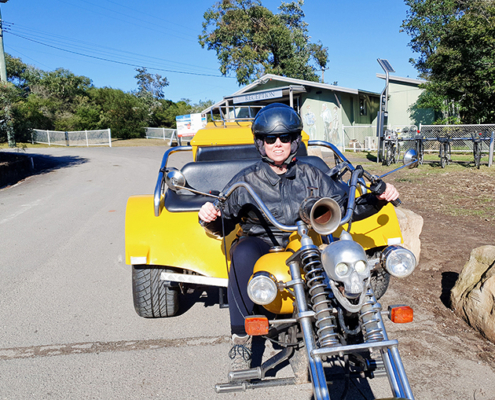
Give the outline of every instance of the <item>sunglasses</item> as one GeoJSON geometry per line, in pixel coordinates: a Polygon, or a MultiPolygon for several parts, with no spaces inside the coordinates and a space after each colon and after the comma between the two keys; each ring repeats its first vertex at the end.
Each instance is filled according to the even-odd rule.
{"type": "Polygon", "coordinates": [[[268,135],[264,137],[264,142],[267,144],[274,144],[276,141],[278,137],[282,143],[288,143],[292,141],[292,135],[288,134],[276,135],[268,135]]]}

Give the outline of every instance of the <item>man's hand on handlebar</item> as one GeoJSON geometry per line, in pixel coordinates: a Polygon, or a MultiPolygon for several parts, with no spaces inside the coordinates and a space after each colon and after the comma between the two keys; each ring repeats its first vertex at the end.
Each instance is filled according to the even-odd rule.
{"type": "Polygon", "coordinates": [[[198,214],[200,220],[206,223],[209,223],[215,221],[220,215],[221,217],[221,211],[215,208],[215,206],[210,202],[206,202],[201,208],[198,214]]]}

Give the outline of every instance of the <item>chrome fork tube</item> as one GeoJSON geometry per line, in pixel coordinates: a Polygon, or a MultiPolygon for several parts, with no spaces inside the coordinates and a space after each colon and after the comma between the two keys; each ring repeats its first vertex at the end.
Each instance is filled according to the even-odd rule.
{"type": "Polygon", "coordinates": [[[295,293],[298,310],[298,317],[303,334],[310,367],[310,371],[315,392],[315,398],[318,400],[330,399],[321,357],[312,355],[312,351],[316,349],[316,344],[314,338],[312,323],[312,319],[313,313],[309,311],[306,300],[304,285],[300,271],[299,262],[295,261],[289,263],[289,266],[293,282],[293,289],[295,293]]]}

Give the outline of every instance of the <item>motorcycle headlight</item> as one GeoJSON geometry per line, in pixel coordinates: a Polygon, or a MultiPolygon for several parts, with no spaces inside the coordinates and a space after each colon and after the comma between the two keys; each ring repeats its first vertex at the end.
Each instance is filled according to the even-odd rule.
{"type": "Polygon", "coordinates": [[[387,271],[393,276],[401,278],[409,276],[413,272],[415,268],[417,263],[416,259],[414,255],[411,251],[400,246],[394,246],[390,246],[385,249],[382,254],[382,263],[387,271]]]}
{"type": "Polygon", "coordinates": [[[258,272],[253,275],[249,283],[247,290],[249,298],[256,304],[261,305],[266,305],[272,303],[275,299],[278,293],[278,289],[274,276],[266,272],[258,272]]]}

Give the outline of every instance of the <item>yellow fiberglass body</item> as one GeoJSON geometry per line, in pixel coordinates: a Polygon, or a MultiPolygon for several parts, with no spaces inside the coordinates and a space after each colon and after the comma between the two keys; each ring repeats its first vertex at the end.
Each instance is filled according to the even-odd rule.
{"type": "MultiPolygon", "coordinates": [[[[227,258],[225,253],[223,241],[206,233],[198,222],[197,211],[171,212],[164,208],[157,218],[154,214],[153,195],[131,196],[127,202],[125,230],[126,263],[132,265],[143,265],[172,267],[184,272],[191,272],[209,277],[228,278],[229,249],[236,233],[232,232],[226,240],[227,258]]],[[[352,224],[351,233],[356,241],[362,245],[365,250],[401,243],[402,238],[397,218],[392,205],[387,205],[378,213],[364,220],[352,224]]],[[[210,123],[196,134],[190,142],[195,160],[198,148],[252,144],[252,135],[249,122],[227,123],[220,126],[210,123]]],[[[296,251],[301,246],[295,233],[288,247],[292,251],[296,251]]],[[[313,231],[312,235],[316,245],[322,244],[320,238],[313,231]]],[[[308,135],[303,132],[303,141],[308,147],[308,135]]],[[[288,308],[281,304],[279,312],[285,312],[288,308]]],[[[286,296],[284,302],[291,302],[290,296],[286,296]]],[[[282,259],[282,266],[277,268],[287,269],[282,259]]],[[[339,229],[334,236],[339,236],[339,229]]],[[[272,263],[265,263],[263,268],[272,263]]]]}

